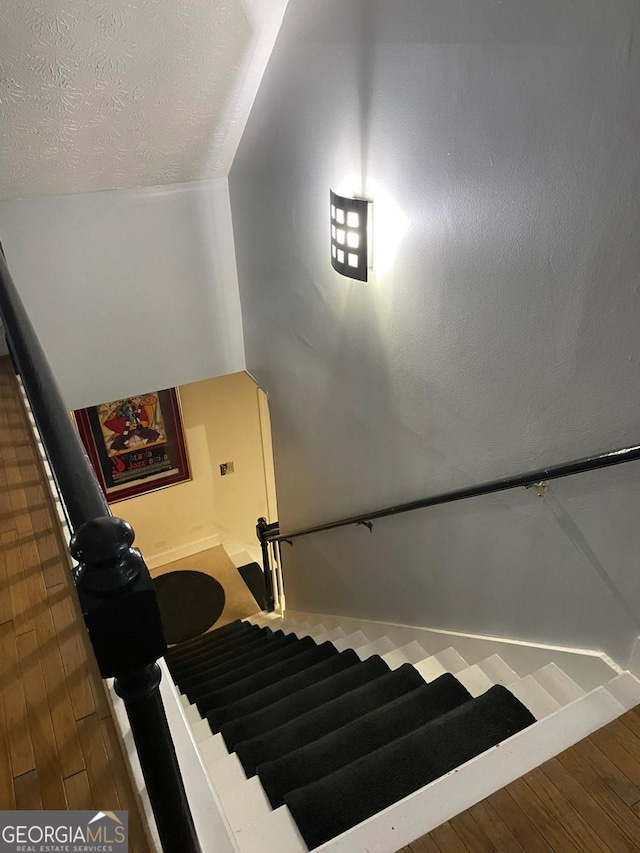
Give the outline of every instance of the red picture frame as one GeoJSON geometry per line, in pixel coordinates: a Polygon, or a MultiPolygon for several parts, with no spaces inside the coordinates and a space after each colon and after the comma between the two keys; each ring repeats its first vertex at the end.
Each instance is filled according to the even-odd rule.
{"type": "Polygon", "coordinates": [[[190,470],[177,388],[169,388],[74,411],[73,415],[82,440],[108,502],[113,503],[192,479],[190,470]]]}

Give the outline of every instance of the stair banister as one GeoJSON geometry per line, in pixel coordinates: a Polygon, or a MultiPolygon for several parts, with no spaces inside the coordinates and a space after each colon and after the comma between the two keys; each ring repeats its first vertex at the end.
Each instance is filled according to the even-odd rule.
{"type": "Polygon", "coordinates": [[[375,511],[320,524],[299,530],[281,533],[276,521],[272,526],[273,530],[264,530],[263,535],[266,542],[271,543],[287,541],[314,533],[352,525],[361,525],[372,529],[372,522],[379,519],[433,506],[521,487],[534,487],[543,484],[547,481],[634,461],[640,460],[640,445],[634,445],[544,468],[454,490],[410,502],[400,504],[375,511]]]}
{"type": "Polygon", "coordinates": [[[265,517],[260,517],[257,522],[256,527],[256,534],[261,547],[264,571],[265,595],[264,609],[268,612],[273,612],[275,604],[274,587],[269,549],[270,545],[267,533],[275,534],[279,531],[278,522],[268,524],[265,517]]]}
{"type": "Polygon", "coordinates": [[[11,277],[0,244],[0,312],[11,357],[22,382],[57,486],[64,502],[72,531],[71,553],[80,562],[74,578],[83,615],[102,677],[115,677],[115,690],[124,701],[164,853],[200,853],[201,849],[196,833],[159,689],[161,675],[157,660],[165,654],[166,646],[152,579],[140,552],[132,546],[135,533],[126,521],[113,517],[32,324],[11,277]]]}

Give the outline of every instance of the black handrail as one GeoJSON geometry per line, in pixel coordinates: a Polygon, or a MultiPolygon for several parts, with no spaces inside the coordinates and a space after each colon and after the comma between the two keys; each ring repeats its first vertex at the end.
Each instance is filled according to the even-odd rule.
{"type": "Polygon", "coordinates": [[[51,469],[64,502],[73,533],[70,550],[80,565],[74,578],[84,619],[102,677],[115,677],[115,691],[124,701],[164,853],[201,853],[159,689],[161,673],[156,661],[166,653],[166,646],[152,579],[139,551],[132,547],[135,534],[127,521],[113,517],[43,350],[9,272],[0,243],[0,312],[11,357],[23,384],[51,469]]]}
{"type": "Polygon", "coordinates": [[[314,533],[351,525],[370,526],[373,521],[411,511],[515,488],[533,486],[539,483],[638,460],[640,459],[640,444],[576,460],[565,463],[446,492],[429,497],[368,513],[357,515],[291,532],[280,533],[279,528],[264,533],[264,539],[269,542],[288,541],[314,533]]]}

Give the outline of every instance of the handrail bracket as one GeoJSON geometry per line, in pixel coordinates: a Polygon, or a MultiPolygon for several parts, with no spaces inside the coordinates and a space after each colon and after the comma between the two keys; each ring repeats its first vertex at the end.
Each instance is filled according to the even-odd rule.
{"type": "Polygon", "coordinates": [[[526,489],[533,489],[536,493],[539,498],[544,499],[548,485],[547,481],[542,480],[537,482],[528,484],[523,487],[526,489]]]}

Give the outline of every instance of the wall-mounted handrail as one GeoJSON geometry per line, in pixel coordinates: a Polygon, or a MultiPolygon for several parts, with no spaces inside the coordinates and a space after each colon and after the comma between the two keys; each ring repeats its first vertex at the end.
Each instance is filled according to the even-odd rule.
{"type": "Polygon", "coordinates": [[[11,357],[20,377],[58,489],[63,499],[73,533],[70,550],[80,565],[74,577],[82,612],[102,677],[115,677],[114,690],[124,701],[164,853],[200,853],[200,848],[159,689],[161,672],[156,660],[164,655],[166,646],[153,582],[140,552],[132,546],[135,535],[127,521],[113,517],[39,340],[9,272],[0,243],[0,312],[11,357]]]}
{"type": "Polygon", "coordinates": [[[538,483],[634,461],[640,460],[640,444],[615,450],[532,471],[442,493],[414,501],[391,506],[383,509],[309,527],[304,529],[281,533],[278,529],[264,532],[264,539],[269,542],[288,541],[314,533],[352,525],[369,525],[375,520],[429,507],[516,488],[534,486],[538,483]]]}

